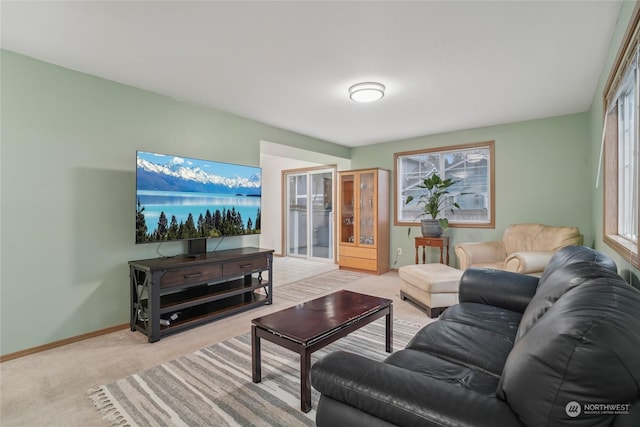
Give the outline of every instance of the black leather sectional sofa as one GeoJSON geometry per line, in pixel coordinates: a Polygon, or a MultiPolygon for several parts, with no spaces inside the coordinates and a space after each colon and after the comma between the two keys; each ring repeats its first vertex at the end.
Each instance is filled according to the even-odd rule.
{"type": "Polygon", "coordinates": [[[491,426],[640,426],[640,292],[628,284],[618,275],[615,263],[604,254],[583,246],[570,246],[557,252],[540,278],[502,271],[468,268],[460,279],[459,304],[448,308],[438,320],[422,328],[404,349],[391,354],[384,362],[376,362],[355,354],[335,352],[316,363],[312,369],[312,384],[321,394],[316,417],[317,426],[491,426]]]}

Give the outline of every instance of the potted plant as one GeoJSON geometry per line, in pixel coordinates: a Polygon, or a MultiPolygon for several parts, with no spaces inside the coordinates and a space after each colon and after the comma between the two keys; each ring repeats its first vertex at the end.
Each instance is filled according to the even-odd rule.
{"type": "MultiPolygon", "coordinates": [[[[448,188],[458,182],[450,178],[442,180],[438,174],[433,174],[423,180],[416,186],[425,190],[419,197],[418,205],[422,205],[422,211],[418,217],[427,215],[432,218],[421,218],[421,230],[424,237],[437,237],[441,235],[444,229],[448,228],[448,218],[438,218],[443,208],[443,203],[447,200],[448,188]]],[[[451,211],[455,208],[460,209],[459,203],[453,202],[451,205],[451,211]]],[[[413,201],[414,196],[408,196],[405,201],[405,205],[413,201]]],[[[407,233],[410,234],[411,230],[410,228],[407,233]]]]}

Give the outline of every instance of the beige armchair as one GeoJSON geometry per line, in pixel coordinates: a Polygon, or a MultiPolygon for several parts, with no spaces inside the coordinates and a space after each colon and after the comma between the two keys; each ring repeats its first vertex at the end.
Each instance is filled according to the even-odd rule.
{"type": "Polygon", "coordinates": [[[577,227],[560,227],[537,224],[517,224],[509,226],[505,231],[501,241],[462,243],[456,245],[455,252],[459,259],[461,271],[471,267],[490,268],[515,272],[532,275],[540,275],[554,253],[562,247],[573,245],[582,245],[583,237],[577,227]]]}

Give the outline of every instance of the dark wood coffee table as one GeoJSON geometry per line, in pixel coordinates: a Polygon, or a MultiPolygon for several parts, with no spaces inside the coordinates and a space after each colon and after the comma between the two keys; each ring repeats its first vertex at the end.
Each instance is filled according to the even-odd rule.
{"type": "Polygon", "coordinates": [[[261,360],[260,339],[262,338],[300,354],[301,402],[301,410],[307,413],[311,408],[311,391],[310,376],[311,354],[316,351],[379,318],[386,316],[386,339],[385,348],[386,352],[392,352],[392,323],[393,311],[392,300],[343,290],[264,316],[252,320],[252,378],[254,383],[261,382],[261,360]]]}

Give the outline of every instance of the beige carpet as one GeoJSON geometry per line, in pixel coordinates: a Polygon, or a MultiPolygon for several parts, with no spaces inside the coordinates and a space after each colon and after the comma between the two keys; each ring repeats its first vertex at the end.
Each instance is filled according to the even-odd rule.
{"type": "MultiPolygon", "coordinates": [[[[267,341],[262,342],[262,382],[253,384],[251,374],[251,334],[246,333],[90,391],[90,397],[105,419],[115,426],[214,426],[218,427],[235,426],[251,427],[290,426],[314,426],[319,393],[312,388],[312,410],[307,413],[300,412],[300,388],[299,355],[267,341]]],[[[382,360],[388,355],[384,350],[386,328],[384,317],[312,354],[312,364],[331,352],[341,350],[359,354],[372,360],[382,360]]],[[[394,350],[402,349],[419,329],[416,325],[395,321],[393,326],[394,350]]]]}
{"type": "Polygon", "coordinates": [[[310,299],[318,295],[337,290],[368,276],[368,274],[342,270],[335,270],[313,276],[296,282],[275,286],[274,296],[283,301],[297,302],[310,299]]]}
{"type": "MultiPolygon", "coordinates": [[[[96,409],[86,395],[87,390],[122,378],[245,333],[250,329],[251,319],[290,306],[291,302],[280,299],[276,288],[274,304],[245,312],[167,337],[154,344],[149,344],[143,334],[126,329],[0,364],[0,423],[3,427],[74,426],[110,426],[96,415],[96,409]]],[[[354,282],[345,285],[344,289],[394,299],[394,317],[408,322],[424,324],[432,321],[419,309],[410,303],[399,299],[400,282],[397,272],[390,272],[380,276],[368,275],[354,282]]]]}

